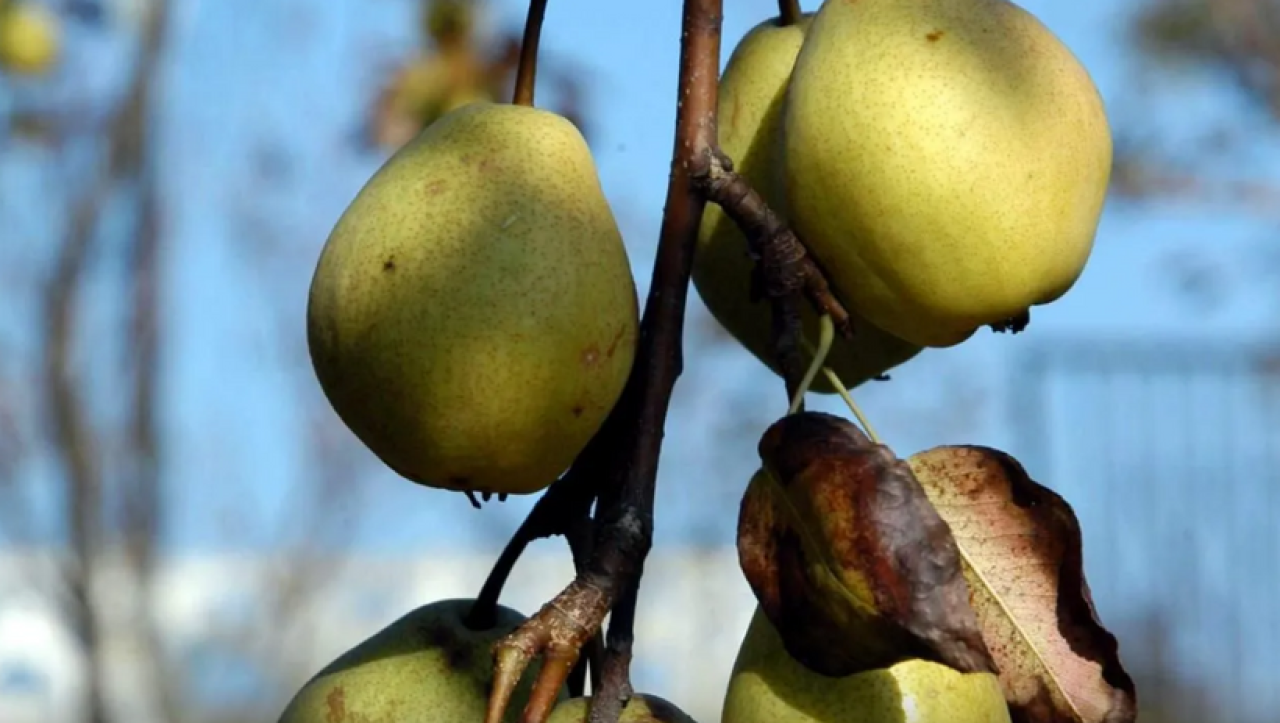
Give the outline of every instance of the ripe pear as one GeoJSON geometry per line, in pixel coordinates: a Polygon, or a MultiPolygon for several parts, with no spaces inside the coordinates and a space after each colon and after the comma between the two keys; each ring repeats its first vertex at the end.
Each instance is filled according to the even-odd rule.
{"type": "Polygon", "coordinates": [[[1010,717],[998,678],[986,672],[964,674],[946,665],[920,659],[905,660],[887,668],[874,669],[838,678],[818,674],[799,663],[786,652],[783,642],[765,615],[757,608],[732,670],[722,714],[722,723],[1010,723],[1010,717]]]}
{"type": "MultiPolygon", "coordinates": [[[[672,703],[658,696],[651,694],[634,694],[624,707],[619,718],[619,723],[696,723],[693,719],[672,703]]],[[[568,699],[555,707],[545,723],[587,723],[591,696],[568,699]]]]}
{"type": "Polygon", "coordinates": [[[0,3],[0,66],[16,74],[29,75],[41,75],[51,69],[58,59],[61,48],[61,34],[58,18],[45,7],[27,1],[0,3]]]}
{"type": "MultiPolygon", "coordinates": [[[[760,23],[745,35],[733,51],[720,80],[718,104],[718,140],[721,149],[733,160],[735,171],[742,175],[776,212],[785,216],[784,198],[776,178],[779,157],[782,110],[788,79],[812,15],[806,13],[798,24],[782,26],[776,18],[760,23]]],[[[749,351],[776,373],[781,373],[771,344],[772,312],[768,299],[750,301],[751,280],[755,263],[748,254],[748,243],[736,224],[715,204],[707,205],[699,233],[692,278],[695,287],[713,317],[749,351]]],[[[851,388],[914,357],[921,349],[888,334],[854,315],[855,338],[851,341],[837,336],[825,363],[851,388]]],[[[804,334],[815,347],[819,336],[817,316],[806,300],[801,309],[804,334]]],[[[835,392],[825,377],[819,374],[812,387],[813,392],[835,392]]],[[[806,364],[812,358],[804,349],[800,350],[806,364]]]]}
{"type": "Polygon", "coordinates": [[[573,461],[616,403],[632,366],[638,332],[638,303],[633,277],[618,226],[603,193],[589,149],[579,131],[561,115],[530,107],[478,102],[447,113],[395,153],[370,179],[339,219],[322,251],[311,285],[307,318],[309,351],[321,387],[340,418],[390,468],[416,483],[450,490],[526,494],[545,488],[573,461]]]}
{"type": "MultiPolygon", "coordinates": [[[[297,692],[279,718],[279,723],[362,723],[369,721],[468,723],[484,720],[492,678],[492,644],[518,627],[526,618],[512,609],[498,605],[495,625],[485,630],[471,630],[465,621],[475,600],[453,599],[438,601],[412,611],[326,665],[297,692]]],[[[528,698],[540,665],[536,660],[522,679],[504,720],[516,722],[528,698]]]]}
{"type": "Polygon", "coordinates": [[[979,326],[1003,322],[1062,296],[1078,279],[1090,254],[1110,176],[1113,146],[1103,103],[1088,72],[1066,46],[1031,14],[1004,0],[860,0],[856,2],[825,2],[814,17],[794,66],[784,110],[783,177],[791,219],[846,301],[873,323],[896,336],[926,347],[949,347],[969,338],[979,326]]]}

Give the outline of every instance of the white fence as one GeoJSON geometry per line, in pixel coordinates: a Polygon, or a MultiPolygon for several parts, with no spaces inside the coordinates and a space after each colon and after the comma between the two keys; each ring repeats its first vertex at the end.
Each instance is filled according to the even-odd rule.
{"type": "MultiPolygon", "coordinates": [[[[166,561],[156,579],[154,605],[171,656],[199,665],[199,651],[232,635],[261,636],[274,647],[275,670],[261,672],[274,679],[268,689],[280,708],[292,690],[333,657],[417,605],[444,598],[474,596],[495,555],[471,552],[427,554],[411,558],[342,558],[336,579],[298,611],[290,632],[259,607],[277,560],[227,555],[186,557],[166,561]]],[[[668,697],[704,723],[718,720],[722,695],[738,645],[755,603],[739,570],[736,553],[732,548],[709,551],[655,551],[648,560],[638,619],[634,677],[638,689],[668,697]]],[[[83,676],[73,638],[32,582],[48,564],[48,555],[0,553],[0,721],[8,723],[75,723],[83,676]]],[[[570,580],[572,568],[562,541],[540,542],[530,549],[511,578],[502,602],[529,614],[570,580]]],[[[138,686],[148,684],[136,663],[137,646],[117,634],[106,639],[112,700],[122,719],[142,723],[156,718],[139,704],[138,686]]],[[[98,587],[106,614],[129,607],[116,597],[133,586],[109,583],[119,570],[108,564],[98,587]]],[[[219,689],[218,675],[232,675],[215,667],[197,674],[202,686],[219,689]]]]}

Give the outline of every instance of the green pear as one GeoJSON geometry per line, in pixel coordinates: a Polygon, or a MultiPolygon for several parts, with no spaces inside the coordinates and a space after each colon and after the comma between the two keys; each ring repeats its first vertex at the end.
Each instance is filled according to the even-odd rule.
{"type": "Polygon", "coordinates": [[[944,664],[911,658],[889,667],[864,671],[840,678],[821,675],[805,667],[788,654],[777,631],[757,607],[734,665],[723,706],[722,723],[1010,723],[1010,717],[998,678],[986,672],[964,674],[944,664]]]}
{"type": "MultiPolygon", "coordinates": [[[[693,719],[672,703],[658,696],[651,694],[634,694],[624,707],[619,718],[619,723],[696,723],[693,719]]],[[[546,723],[587,723],[591,696],[568,699],[554,708],[546,723]]]]}
{"type": "MultiPolygon", "coordinates": [[[[805,14],[798,24],[781,26],[776,18],[760,23],[744,36],[732,53],[720,80],[718,104],[718,140],[720,148],[733,160],[735,169],[758,191],[774,211],[785,216],[784,197],[776,181],[783,105],[787,82],[812,14],[805,14]]],[[[781,374],[771,343],[772,315],[769,300],[750,301],[751,279],[755,263],[748,254],[748,243],[736,224],[715,204],[707,205],[699,233],[692,278],[696,290],[714,318],[751,353],[776,373],[781,374]]],[[[920,348],[892,336],[854,315],[855,339],[835,338],[826,363],[850,389],[916,356],[920,348]]],[[[816,348],[818,337],[818,317],[806,300],[801,307],[803,333],[816,348]]],[[[817,376],[811,390],[827,393],[835,391],[823,375],[817,376]]],[[[807,364],[812,356],[802,349],[802,357],[807,364]]]]}
{"type": "Polygon", "coordinates": [[[1090,75],[1068,48],[1031,14],[1004,0],[827,0],[816,14],[794,66],[784,110],[784,186],[792,221],[845,300],[870,321],[894,335],[926,347],[948,347],[964,341],[983,325],[1001,323],[1063,296],[1079,277],[1091,252],[1108,185],[1112,158],[1112,141],[1104,106],[1090,75]]]}
{"type": "Polygon", "coordinates": [[[618,226],[601,188],[590,150],[578,130],[561,115],[530,107],[477,102],[446,113],[398,151],[369,180],[337,222],[321,254],[310,289],[307,324],[310,355],[322,389],[342,421],[390,468],[416,483],[450,490],[526,494],[545,488],[569,465],[601,425],[619,397],[633,364],[638,333],[638,302],[632,273],[618,226]]]}
{"type": "MultiPolygon", "coordinates": [[[[515,629],[526,619],[520,613],[499,605],[494,626],[483,630],[471,630],[465,620],[475,600],[454,599],[434,602],[414,610],[334,660],[314,676],[298,691],[279,718],[279,723],[364,723],[368,721],[394,721],[398,723],[474,723],[485,718],[492,679],[492,644],[515,629]]],[[[522,679],[504,720],[513,722],[519,719],[540,666],[536,661],[522,679]]]]}

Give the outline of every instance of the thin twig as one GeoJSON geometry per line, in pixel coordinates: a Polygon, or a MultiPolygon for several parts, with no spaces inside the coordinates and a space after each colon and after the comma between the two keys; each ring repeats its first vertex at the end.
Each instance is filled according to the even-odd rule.
{"type": "Polygon", "coordinates": [[[536,79],[536,72],[541,30],[548,0],[530,0],[521,47],[513,98],[513,104],[533,107],[536,79]]]}
{"type": "Polygon", "coordinates": [[[468,615],[466,624],[473,629],[489,629],[496,618],[496,608],[503,588],[516,563],[529,543],[542,538],[571,533],[574,524],[588,516],[592,504],[595,500],[595,491],[589,479],[572,471],[555,482],[539,500],[508,543],[491,569],[468,615]]]}

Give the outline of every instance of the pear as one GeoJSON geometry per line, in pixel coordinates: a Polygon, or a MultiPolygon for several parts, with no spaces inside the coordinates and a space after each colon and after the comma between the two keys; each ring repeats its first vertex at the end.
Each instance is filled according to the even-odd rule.
{"type": "Polygon", "coordinates": [[[845,300],[874,324],[903,339],[927,347],[950,347],[970,337],[978,327],[1014,319],[1065,294],[1082,272],[1092,248],[1110,177],[1112,142],[1104,105],[1089,74],[1068,48],[1031,14],[1004,0],[828,0],[816,13],[794,66],[783,113],[783,178],[792,222],[845,300]]]}
{"type": "MultiPolygon", "coordinates": [[[[718,104],[718,140],[720,148],[733,160],[736,169],[775,211],[785,216],[783,193],[776,181],[783,105],[788,78],[812,16],[810,12],[794,25],[781,26],[776,18],[758,24],[746,34],[733,51],[720,80],[718,104]]],[[[751,279],[755,263],[748,254],[748,243],[736,224],[715,204],[706,206],[698,237],[692,278],[696,290],[714,318],[753,355],[777,374],[781,373],[771,344],[772,312],[768,299],[750,301],[751,279]]],[[[921,349],[890,335],[854,315],[855,336],[852,341],[837,337],[825,362],[850,388],[881,374],[916,355],[921,349]]],[[[801,306],[803,333],[815,347],[818,339],[818,318],[807,301],[801,306]]],[[[816,377],[811,390],[826,393],[835,391],[823,375],[816,377]]],[[[812,358],[803,348],[800,352],[806,363],[812,358]]]]}
{"type": "MultiPolygon", "coordinates": [[[[693,719],[672,703],[658,696],[651,694],[634,694],[621,711],[618,723],[696,723],[693,719]]],[[[587,723],[591,696],[568,699],[555,707],[545,723],[587,723]]]]}
{"type": "Polygon", "coordinates": [[[870,670],[838,678],[821,675],[805,667],[788,654],[777,631],[757,607],[734,665],[723,706],[722,723],[1010,723],[1010,717],[998,678],[989,672],[964,674],[944,664],[910,658],[889,667],[870,670]]]}
{"type": "Polygon", "coordinates": [[[321,387],[340,418],[375,455],[405,478],[434,488],[524,495],[545,488],[571,463],[599,427],[620,396],[633,363],[638,332],[638,302],[631,269],[616,221],[603,193],[589,149],[577,128],[560,115],[532,107],[476,102],[447,113],[395,153],[363,187],[335,225],[320,256],[311,285],[307,314],[309,352],[321,387]]]}
{"type": "MultiPolygon", "coordinates": [[[[498,605],[495,625],[485,630],[471,630],[465,620],[475,600],[454,599],[434,602],[410,612],[333,661],[314,676],[297,692],[279,718],[279,723],[361,723],[365,721],[395,721],[399,723],[473,723],[485,718],[492,678],[492,646],[497,640],[516,629],[526,618],[518,612],[498,605]]],[[[536,661],[522,679],[504,720],[517,721],[530,694],[539,666],[536,661]]]]}
{"type": "Polygon", "coordinates": [[[51,69],[60,55],[61,41],[60,27],[57,17],[44,6],[25,1],[0,3],[0,66],[16,74],[29,75],[41,75],[51,69]]]}

